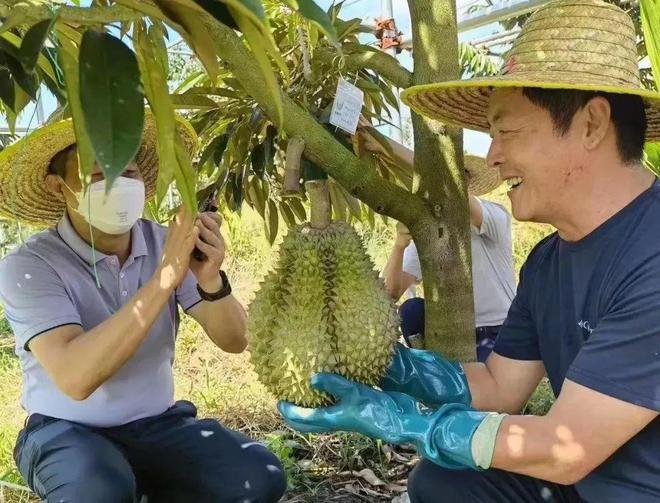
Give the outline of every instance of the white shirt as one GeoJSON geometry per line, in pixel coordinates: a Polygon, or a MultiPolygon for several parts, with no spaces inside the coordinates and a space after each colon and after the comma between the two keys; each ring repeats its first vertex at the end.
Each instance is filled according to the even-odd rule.
{"type": "MultiPolygon", "coordinates": [[[[478,199],[481,205],[483,218],[481,228],[471,227],[472,269],[476,327],[502,325],[506,317],[511,303],[515,295],[515,277],[513,264],[511,234],[510,229],[511,217],[505,208],[497,203],[478,199]]],[[[404,252],[403,271],[414,276],[418,282],[422,279],[420,262],[415,244],[411,242],[404,252]]]]}

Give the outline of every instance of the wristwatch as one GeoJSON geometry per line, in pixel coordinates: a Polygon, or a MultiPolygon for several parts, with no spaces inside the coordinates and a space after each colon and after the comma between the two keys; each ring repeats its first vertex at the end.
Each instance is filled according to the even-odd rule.
{"type": "Polygon", "coordinates": [[[226,297],[232,293],[232,289],[229,281],[225,272],[221,270],[219,272],[221,280],[222,280],[223,286],[218,292],[211,293],[204,291],[197,283],[197,289],[200,296],[204,301],[214,301],[219,300],[226,297]]]}

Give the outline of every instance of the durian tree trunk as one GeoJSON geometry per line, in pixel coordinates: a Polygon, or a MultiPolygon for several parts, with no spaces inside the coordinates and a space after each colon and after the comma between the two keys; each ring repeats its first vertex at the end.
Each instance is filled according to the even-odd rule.
{"type": "MultiPolygon", "coordinates": [[[[413,114],[412,118],[415,149],[413,191],[430,203],[433,212],[411,223],[406,222],[418,249],[422,270],[426,311],[425,339],[427,347],[464,360],[474,360],[474,313],[471,270],[471,252],[469,210],[466,181],[463,174],[462,145],[462,133],[460,129],[447,127],[438,122],[413,114]]],[[[409,5],[413,35],[414,85],[458,79],[460,75],[456,19],[456,3],[452,0],[410,0],[409,5]]]]}

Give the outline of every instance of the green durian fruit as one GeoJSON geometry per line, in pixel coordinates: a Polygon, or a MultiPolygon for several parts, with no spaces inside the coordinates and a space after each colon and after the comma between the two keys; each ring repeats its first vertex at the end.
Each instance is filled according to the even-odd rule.
{"type": "Polygon", "coordinates": [[[394,303],[384,291],[382,283],[355,230],[345,222],[334,222],[320,231],[306,224],[291,229],[280,247],[278,264],[266,277],[250,306],[248,328],[250,339],[251,360],[260,380],[278,398],[304,406],[314,407],[331,403],[331,397],[311,388],[309,381],[313,374],[320,371],[333,372],[366,384],[376,385],[388,367],[398,335],[399,321],[394,303]]]}

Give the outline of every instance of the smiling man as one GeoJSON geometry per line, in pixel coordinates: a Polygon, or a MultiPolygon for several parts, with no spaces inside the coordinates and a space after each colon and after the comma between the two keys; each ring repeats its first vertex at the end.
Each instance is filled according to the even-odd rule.
{"type": "Polygon", "coordinates": [[[558,230],[535,246],[522,269],[518,291],[486,364],[450,362],[437,353],[399,348],[379,390],[328,373],[314,376],[313,385],[336,396],[336,405],[311,410],[280,402],[280,410],[290,424],[303,431],[353,430],[394,443],[413,443],[425,459],[414,470],[408,484],[412,503],[455,502],[624,502],[647,503],[660,501],[660,221],[660,182],[641,164],[644,142],[660,140],[660,93],[641,89],[637,65],[636,38],[632,21],[619,7],[596,0],[560,0],[543,5],[526,23],[508,55],[502,74],[496,77],[425,85],[407,90],[403,98],[419,112],[447,123],[492,133],[488,162],[509,183],[513,214],[518,219],[552,224],[558,230]],[[557,399],[545,417],[519,414],[544,373],[548,376],[557,399]]]}
{"type": "MultiPolygon", "coordinates": [[[[277,501],[287,487],[279,460],[262,445],[212,419],[196,419],[196,407],[188,401],[174,401],[173,358],[181,308],[199,323],[207,335],[220,349],[237,354],[245,349],[246,312],[234,297],[222,267],[225,255],[218,214],[191,215],[182,209],[166,228],[141,218],[146,198],[154,194],[158,168],[155,123],[148,114],[138,155],[109,189],[97,164],[92,171],[91,183],[84,189],[79,176],[75,138],[71,120],[48,125],[0,152],[0,212],[30,223],[51,226],[31,238],[0,262],[0,297],[15,337],[23,375],[22,405],[29,415],[17,441],[14,456],[20,473],[39,497],[48,502],[130,503],[141,493],[158,502],[203,502],[234,501],[267,503],[277,501]],[[204,261],[190,257],[195,246],[204,254],[204,261]]],[[[196,137],[189,124],[180,120],[178,128],[182,142],[192,149],[196,137]]]]}

